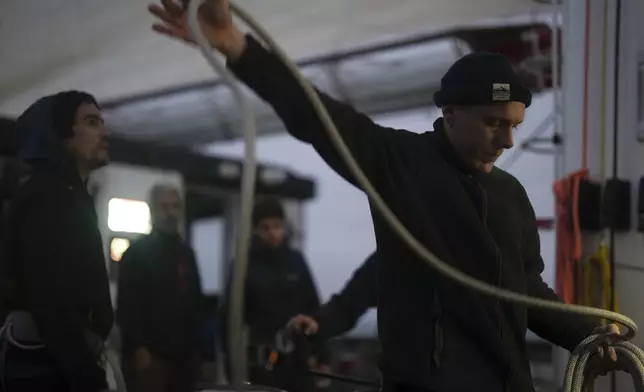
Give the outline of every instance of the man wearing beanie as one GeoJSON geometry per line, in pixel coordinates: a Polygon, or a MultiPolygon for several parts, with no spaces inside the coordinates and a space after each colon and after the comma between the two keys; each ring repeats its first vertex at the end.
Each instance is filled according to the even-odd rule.
{"type": "Polygon", "coordinates": [[[85,92],[68,91],[40,99],[26,110],[18,119],[16,129],[19,145],[19,157],[32,168],[31,174],[12,200],[9,219],[9,258],[12,286],[10,303],[12,312],[7,318],[0,342],[2,381],[0,389],[6,392],[40,391],[45,392],[96,392],[107,390],[105,373],[100,365],[103,343],[112,327],[113,315],[102,245],[93,201],[86,189],[86,182],[90,173],[108,163],[107,131],[95,99],[85,92]]]}
{"type": "MultiPolygon", "coordinates": [[[[493,165],[499,156],[513,145],[513,129],[520,125],[531,102],[531,93],[520,83],[509,62],[500,55],[479,53],[465,56],[454,64],[443,78],[434,100],[444,115],[435,122],[433,131],[420,134],[379,126],[366,116],[322,93],[321,98],[352,154],[386,203],[415,237],[442,260],[477,279],[517,292],[556,301],[557,297],[540,276],[544,268],[534,212],[524,188],[514,177],[493,165]]],[[[377,211],[372,212],[378,248],[378,329],[383,353],[382,368],[385,391],[477,392],[482,391],[534,391],[525,338],[527,329],[558,345],[571,350],[593,331],[615,333],[616,326],[599,327],[599,321],[507,303],[466,289],[428,267],[390,228],[377,211]]],[[[275,110],[292,136],[312,145],[329,166],[351,183],[355,181],[330,140],[307,97],[284,64],[251,35],[244,35],[234,24],[226,1],[214,1],[201,8],[202,30],[212,46],[226,56],[231,70],[275,110]]],[[[153,27],[157,32],[187,41],[194,41],[188,29],[185,9],[164,0],[162,6],[154,5],[149,9],[159,20],[153,27]]]]}

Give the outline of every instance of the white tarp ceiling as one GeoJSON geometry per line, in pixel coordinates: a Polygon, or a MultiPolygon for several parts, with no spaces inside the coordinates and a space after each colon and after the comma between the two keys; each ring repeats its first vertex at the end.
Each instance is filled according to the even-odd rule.
{"type": "MultiPolygon", "coordinates": [[[[213,80],[214,76],[198,52],[179,43],[173,43],[151,32],[152,17],[146,12],[147,0],[0,0],[0,114],[17,115],[34,100],[43,95],[65,89],[80,89],[90,91],[101,100],[111,100],[207,80],[213,80]]],[[[541,6],[531,0],[296,0],[239,0],[239,4],[252,12],[275,36],[295,59],[339,51],[344,51],[367,45],[473,23],[477,21],[533,12],[541,6]]]]}

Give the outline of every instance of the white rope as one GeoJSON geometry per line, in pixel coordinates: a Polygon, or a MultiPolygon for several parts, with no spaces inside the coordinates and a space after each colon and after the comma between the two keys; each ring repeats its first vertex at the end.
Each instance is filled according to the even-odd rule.
{"type": "Polygon", "coordinates": [[[244,289],[248,260],[248,255],[252,226],[251,222],[254,200],[256,177],[256,128],[254,111],[250,102],[245,95],[236,79],[216,57],[211,48],[209,43],[200,30],[198,18],[198,10],[203,1],[191,1],[188,12],[189,27],[202,53],[209,63],[229,87],[240,107],[243,121],[243,129],[245,144],[245,156],[241,181],[240,221],[237,234],[237,242],[230,294],[230,310],[228,330],[232,387],[238,390],[242,389],[246,366],[243,329],[244,299],[244,289]]]}
{"type": "MultiPolygon", "coordinates": [[[[438,272],[468,288],[502,300],[530,307],[607,319],[626,327],[626,332],[619,341],[612,343],[621,361],[641,384],[636,382],[639,391],[644,391],[644,352],[629,342],[637,333],[637,324],[628,317],[612,311],[586,306],[568,304],[536,298],[506,290],[473,278],[441,260],[422,245],[404,226],[389,208],[365,175],[345,144],[332,119],[315,91],[299,71],[297,67],[271,36],[250,14],[233,2],[229,1],[231,11],[253,29],[279,59],[285,64],[306,94],[334,145],[356,181],[369,197],[372,204],[390,226],[411,249],[432,268],[438,272]]],[[[203,54],[216,72],[220,74],[233,91],[241,107],[241,112],[244,119],[245,155],[242,185],[242,214],[240,222],[240,234],[245,234],[250,231],[253,190],[249,182],[254,184],[256,163],[254,115],[247,100],[232,76],[215,56],[208,42],[200,30],[197,16],[199,7],[207,0],[191,1],[189,8],[189,19],[190,29],[203,54]]],[[[571,355],[564,382],[565,392],[579,392],[588,384],[585,372],[589,359],[598,353],[597,344],[606,342],[606,336],[591,336],[582,342],[571,355]]],[[[243,319],[243,284],[246,270],[248,238],[240,235],[238,242],[231,298],[231,334],[240,332],[243,319]]],[[[242,386],[241,371],[242,361],[244,349],[238,336],[231,336],[230,349],[233,371],[233,386],[242,386]]]]}
{"type": "Polygon", "coordinates": [[[104,353],[105,359],[107,364],[112,371],[114,378],[116,386],[116,390],[119,392],[127,392],[127,389],[125,380],[120,366],[119,359],[115,351],[108,347],[106,347],[104,353]]]}

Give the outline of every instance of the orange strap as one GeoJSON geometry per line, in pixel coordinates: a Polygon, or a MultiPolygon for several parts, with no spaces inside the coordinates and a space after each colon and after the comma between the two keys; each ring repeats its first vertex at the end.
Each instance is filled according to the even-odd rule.
{"type": "Polygon", "coordinates": [[[562,179],[556,181],[553,186],[556,202],[557,223],[556,228],[556,290],[565,303],[577,303],[581,300],[583,292],[582,287],[583,278],[580,261],[582,257],[583,247],[582,235],[579,220],[579,183],[588,177],[588,169],[582,169],[562,179]]]}

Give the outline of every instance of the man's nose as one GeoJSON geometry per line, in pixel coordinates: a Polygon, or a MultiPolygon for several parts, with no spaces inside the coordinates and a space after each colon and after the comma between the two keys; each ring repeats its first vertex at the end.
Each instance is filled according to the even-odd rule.
{"type": "Polygon", "coordinates": [[[497,147],[503,149],[511,149],[514,145],[514,137],[513,133],[514,129],[512,127],[503,128],[498,130],[496,137],[497,147]]]}

